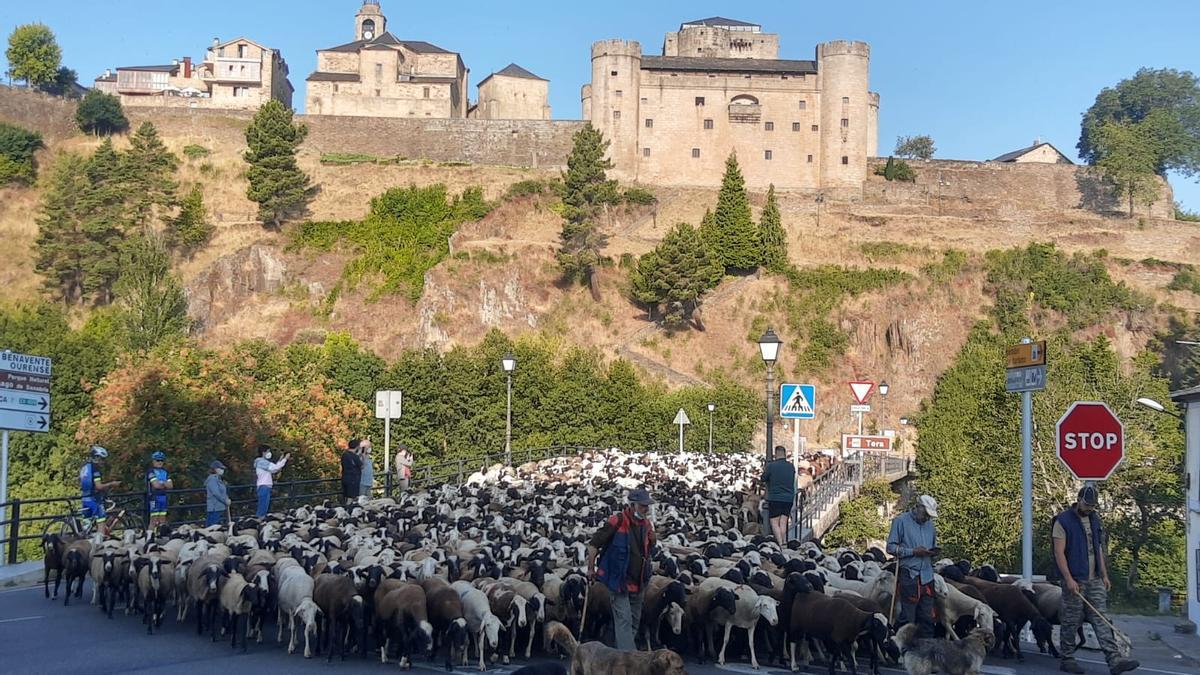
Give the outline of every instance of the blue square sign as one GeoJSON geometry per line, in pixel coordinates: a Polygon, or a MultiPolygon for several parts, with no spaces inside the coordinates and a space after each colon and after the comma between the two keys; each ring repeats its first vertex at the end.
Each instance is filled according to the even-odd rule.
{"type": "Polygon", "coordinates": [[[815,415],[815,385],[807,384],[783,384],[780,391],[779,416],[786,419],[813,419],[815,415]]]}

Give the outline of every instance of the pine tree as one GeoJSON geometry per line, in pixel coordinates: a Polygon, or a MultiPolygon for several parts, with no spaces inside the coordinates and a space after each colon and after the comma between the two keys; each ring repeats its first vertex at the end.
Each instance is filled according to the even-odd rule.
{"type": "Polygon", "coordinates": [[[243,158],[250,166],[247,175],[250,185],[246,196],[259,204],[258,218],[264,223],[277,228],[286,220],[303,214],[316,190],[309,178],[296,164],[296,151],[307,135],[308,129],[304,124],[293,124],[293,112],[276,100],[270,100],[259,109],[246,132],[248,149],[243,158]]]}
{"type": "Polygon", "coordinates": [[[216,229],[207,219],[207,214],[203,201],[203,194],[200,186],[196,185],[181,202],[179,215],[169,220],[166,232],[166,243],[172,249],[190,257],[210,241],[216,229]]]}
{"type": "Polygon", "coordinates": [[[763,258],[762,265],[770,271],[778,273],[786,269],[788,262],[786,244],[786,234],[783,228],[774,186],[772,183],[768,189],[767,201],[760,216],[759,235],[762,244],[763,258]]]}
{"type": "Polygon", "coordinates": [[[690,317],[699,305],[703,295],[719,283],[723,275],[723,269],[707,250],[697,229],[687,223],[676,224],[655,249],[642,257],[629,276],[635,299],[649,304],[652,308],[665,303],[667,307],[667,320],[669,324],[676,324],[690,317]]]}
{"type": "Polygon", "coordinates": [[[126,194],[122,173],[122,156],[114,150],[110,139],[106,139],[86,164],[88,184],[77,203],[86,240],[82,256],[84,268],[87,272],[83,286],[84,296],[97,304],[106,304],[112,300],[112,285],[120,273],[120,256],[123,239],[130,226],[125,208],[126,194]]]}
{"type": "Polygon", "coordinates": [[[757,268],[762,256],[758,231],[753,221],[744,182],[735,153],[731,153],[726,162],[726,168],[713,217],[717,236],[716,251],[720,261],[727,270],[748,270],[757,268]]]}
{"type": "Polygon", "coordinates": [[[147,350],[172,337],[185,335],[190,326],[184,289],[170,269],[170,255],[163,242],[157,235],[147,233],[132,240],[121,257],[120,276],[115,286],[119,309],[119,320],[128,348],[135,350],[147,350]]]}
{"type": "Polygon", "coordinates": [[[44,277],[44,286],[56,298],[68,304],[80,302],[84,294],[84,280],[88,272],[82,260],[86,241],[77,201],[87,188],[88,182],[86,171],[87,160],[76,154],[65,154],[60,157],[52,168],[42,203],[40,216],[37,220],[38,236],[35,245],[36,255],[35,270],[44,277]]]}
{"type": "Polygon", "coordinates": [[[179,162],[178,158],[165,147],[152,123],[144,122],[130,138],[130,148],[123,156],[123,176],[126,184],[129,220],[134,226],[144,227],[150,224],[156,214],[173,208],[178,186],[173,177],[179,162]]]}
{"type": "Polygon", "coordinates": [[[588,283],[594,297],[599,297],[594,273],[607,238],[599,229],[598,218],[603,207],[619,200],[620,196],[615,181],[607,179],[606,170],[612,168],[612,163],[604,157],[609,144],[600,132],[589,123],[574,136],[574,145],[568,160],[568,169],[563,175],[564,222],[560,236],[562,244],[557,258],[565,279],[588,283]]]}
{"type": "Polygon", "coordinates": [[[710,254],[719,259],[720,241],[720,237],[716,225],[714,215],[711,209],[706,209],[702,218],[699,230],[701,238],[710,254]]]}

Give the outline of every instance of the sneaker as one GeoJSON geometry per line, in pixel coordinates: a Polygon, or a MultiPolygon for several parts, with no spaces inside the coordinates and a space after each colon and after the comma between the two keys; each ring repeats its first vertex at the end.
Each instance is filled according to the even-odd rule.
{"type": "Polygon", "coordinates": [[[1060,670],[1064,672],[1071,673],[1078,675],[1082,675],[1085,673],[1084,669],[1080,666],[1076,660],[1072,658],[1068,658],[1063,660],[1060,665],[1060,670]]]}
{"type": "Polygon", "coordinates": [[[1134,670],[1140,666],[1139,662],[1135,660],[1127,658],[1118,658],[1110,664],[1110,675],[1118,675],[1125,672],[1134,670]]]}

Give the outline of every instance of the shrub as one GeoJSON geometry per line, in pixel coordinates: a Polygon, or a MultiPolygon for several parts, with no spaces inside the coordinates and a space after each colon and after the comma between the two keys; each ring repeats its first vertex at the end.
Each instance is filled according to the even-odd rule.
{"type": "Polygon", "coordinates": [[[875,168],[874,175],[882,176],[889,181],[915,182],[916,178],[916,172],[912,168],[905,160],[889,157],[887,163],[883,166],[875,168]]]}
{"type": "Polygon", "coordinates": [[[182,153],[188,158],[194,160],[210,155],[210,150],[198,144],[189,144],[183,148],[182,153]]]}
{"type": "Polygon", "coordinates": [[[1183,207],[1183,205],[1177,201],[1174,204],[1174,215],[1176,220],[1188,222],[1200,222],[1200,212],[1189,210],[1183,207]]]}
{"type": "Polygon", "coordinates": [[[958,275],[966,265],[968,261],[967,253],[954,249],[949,249],[944,252],[942,261],[925,265],[921,269],[922,273],[936,283],[947,283],[958,275]]]}
{"type": "Polygon", "coordinates": [[[1191,269],[1181,269],[1176,273],[1167,287],[1169,290],[1176,290],[1189,291],[1196,294],[1200,294],[1200,275],[1191,269]]]}
{"type": "Polygon", "coordinates": [[[927,246],[915,246],[899,242],[885,241],[875,241],[861,243],[859,248],[865,257],[871,260],[893,259],[912,254],[917,255],[929,255],[933,253],[927,246]]]}
{"type": "Polygon", "coordinates": [[[624,191],[623,198],[626,203],[636,205],[652,205],[657,203],[657,197],[649,190],[635,186],[624,191]]]}

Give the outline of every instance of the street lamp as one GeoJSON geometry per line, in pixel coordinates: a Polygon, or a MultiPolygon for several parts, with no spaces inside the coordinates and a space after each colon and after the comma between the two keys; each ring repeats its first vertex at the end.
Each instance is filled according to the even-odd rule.
{"type": "Polygon", "coordinates": [[[1177,413],[1168,410],[1160,403],[1153,399],[1143,397],[1136,400],[1136,403],[1151,410],[1171,416],[1182,421],[1183,417],[1177,413]]]}
{"type": "Polygon", "coordinates": [[[906,426],[910,423],[910,419],[907,417],[902,417],[899,419],[899,423],[906,426]]]}
{"type": "Polygon", "coordinates": [[[505,465],[511,467],[512,462],[511,449],[511,437],[512,433],[511,416],[512,390],[512,374],[515,368],[516,360],[510,350],[502,359],[502,365],[507,377],[506,431],[505,454],[505,465]]]}
{"type": "Polygon", "coordinates": [[[768,328],[758,342],[762,359],[767,368],[766,403],[766,461],[768,462],[772,459],[773,445],[773,414],[772,405],[774,390],[774,368],[782,342],[772,328],[768,328]]]}
{"type": "Polygon", "coordinates": [[[708,450],[711,455],[713,451],[713,415],[716,405],[711,402],[707,404],[708,413],[710,413],[709,436],[708,450]]]}
{"type": "MultiPolygon", "coordinates": [[[[885,404],[886,398],[890,389],[890,386],[886,380],[882,380],[879,385],[878,388],[881,398],[880,403],[880,411],[879,418],[882,424],[886,425],[885,414],[886,409],[885,404]]],[[[880,432],[882,432],[882,428],[881,426],[880,432]]]]}

